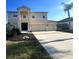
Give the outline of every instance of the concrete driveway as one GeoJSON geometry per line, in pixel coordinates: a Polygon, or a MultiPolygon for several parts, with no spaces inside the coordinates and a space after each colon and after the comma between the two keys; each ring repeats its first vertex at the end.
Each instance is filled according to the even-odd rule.
{"type": "Polygon", "coordinates": [[[52,57],[54,58],[52,59],[73,59],[73,51],[72,53],[73,49],[73,44],[72,46],[73,42],[72,43],[73,36],[72,35],[74,34],[62,32],[54,31],[49,31],[43,32],[45,31],[41,32],[33,32],[33,33],[37,39],[38,39],[41,44],[47,51],[50,55],[52,57]]]}

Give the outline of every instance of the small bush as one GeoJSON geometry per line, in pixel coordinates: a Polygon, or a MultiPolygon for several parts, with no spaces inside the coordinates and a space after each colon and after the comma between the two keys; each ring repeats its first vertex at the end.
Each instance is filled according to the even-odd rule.
{"type": "Polygon", "coordinates": [[[20,34],[20,30],[17,28],[13,28],[12,31],[14,34],[20,34]]]}
{"type": "Polygon", "coordinates": [[[6,33],[6,37],[12,37],[13,35],[14,34],[10,31],[11,32],[6,33]]]}
{"type": "Polygon", "coordinates": [[[14,37],[12,36],[16,35],[20,34],[20,30],[17,28],[13,28],[12,30],[6,33],[6,37],[14,37]]]}

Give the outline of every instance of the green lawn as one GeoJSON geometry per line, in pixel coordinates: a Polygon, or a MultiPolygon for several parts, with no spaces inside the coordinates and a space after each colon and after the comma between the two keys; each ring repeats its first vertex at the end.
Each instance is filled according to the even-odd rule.
{"type": "Polygon", "coordinates": [[[7,43],[6,46],[6,59],[52,59],[46,51],[41,45],[38,41],[37,39],[32,39],[34,40],[30,40],[19,42],[18,40],[18,43],[15,43],[15,41],[11,41],[14,43],[11,44],[7,43]]]}

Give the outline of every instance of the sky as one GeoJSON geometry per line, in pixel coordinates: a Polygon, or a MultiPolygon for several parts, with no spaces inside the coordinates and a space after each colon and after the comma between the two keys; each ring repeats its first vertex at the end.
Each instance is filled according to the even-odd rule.
{"type": "MultiPolygon", "coordinates": [[[[65,11],[64,13],[64,8],[62,4],[61,3],[63,2],[68,4],[72,2],[72,0],[6,0],[6,11],[17,11],[17,8],[21,6],[26,6],[32,9],[30,10],[33,12],[48,12],[48,13],[47,17],[48,15],[48,20],[53,20],[58,21],[68,17],[67,13],[65,11]]],[[[71,9],[70,12],[71,18],[73,15],[73,11],[72,13],[73,9],[71,9]]]]}

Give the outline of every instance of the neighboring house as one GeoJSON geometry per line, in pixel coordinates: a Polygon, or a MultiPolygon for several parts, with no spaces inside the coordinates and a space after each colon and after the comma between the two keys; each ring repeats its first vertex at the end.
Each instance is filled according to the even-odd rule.
{"type": "Polygon", "coordinates": [[[72,18],[67,18],[59,21],[57,22],[57,26],[58,30],[71,31],[73,31],[73,18],[71,17],[72,18]]]}
{"type": "Polygon", "coordinates": [[[21,32],[22,31],[53,31],[57,30],[57,28],[56,23],[57,25],[56,21],[52,21],[47,19],[47,12],[31,12],[31,9],[25,6],[20,6],[22,7],[17,8],[17,11],[8,11],[8,22],[13,25],[17,28],[19,28],[21,32]]]}

